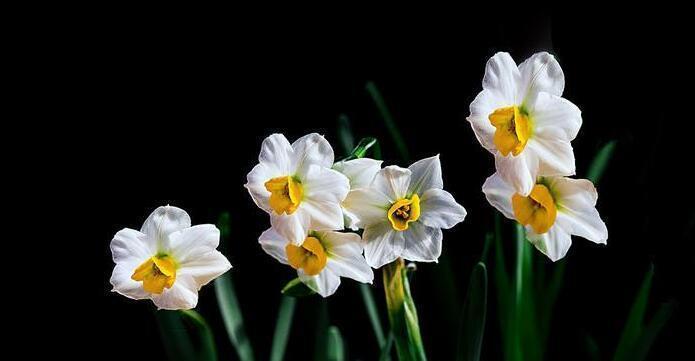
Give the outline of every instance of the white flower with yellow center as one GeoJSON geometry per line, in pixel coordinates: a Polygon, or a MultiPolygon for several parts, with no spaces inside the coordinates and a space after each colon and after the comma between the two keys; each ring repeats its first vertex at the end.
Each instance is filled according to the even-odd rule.
{"type": "Polygon", "coordinates": [[[517,67],[514,61],[508,53],[501,52],[494,55],[487,63],[482,85],[483,89],[470,105],[469,121],[481,145],[494,154],[496,168],[501,177],[523,195],[528,195],[534,187],[536,176],[566,176],[575,174],[575,163],[573,151],[570,142],[575,138],[582,123],[581,112],[573,103],[561,97],[564,87],[564,75],[560,66],[553,56],[544,52],[535,54],[517,67]]]}
{"type": "Polygon", "coordinates": [[[331,231],[310,231],[300,245],[293,244],[270,227],[259,238],[259,242],[265,251],[280,262],[289,265],[297,270],[298,277],[308,287],[324,297],[332,295],[337,289],[341,282],[340,277],[347,277],[363,283],[372,283],[374,277],[373,272],[362,255],[363,250],[360,236],[354,233],[343,233],[331,231]]]}
{"type": "Polygon", "coordinates": [[[158,308],[171,310],[190,309],[196,306],[198,299],[198,292],[201,287],[224,273],[232,267],[228,260],[217,250],[220,234],[217,228],[210,224],[191,226],[191,219],[184,210],[172,206],[164,206],[156,209],[145,221],[140,231],[125,228],[116,233],[111,243],[112,258],[116,264],[110,281],[114,291],[132,299],[151,299],[158,308]]]}
{"type": "Polygon", "coordinates": [[[507,217],[516,221],[525,226],[527,239],[539,250],[553,261],[557,261],[565,256],[571,244],[571,235],[577,235],[599,244],[606,244],[608,233],[606,226],[595,207],[598,195],[594,186],[588,179],[574,179],[563,177],[539,177],[528,196],[524,196],[517,192],[496,173],[487,179],[483,186],[483,190],[489,202],[507,217]]]}
{"type": "Polygon", "coordinates": [[[430,262],[437,261],[441,253],[442,233],[441,228],[451,228],[465,218],[466,210],[456,202],[451,194],[443,190],[442,174],[439,155],[416,162],[407,169],[396,166],[388,166],[378,171],[369,187],[357,189],[351,192],[342,205],[357,217],[357,225],[364,229],[365,255],[368,264],[374,268],[378,268],[401,257],[410,261],[430,262]]]}
{"type": "MultiPolygon", "coordinates": [[[[333,168],[346,176],[349,180],[351,192],[357,189],[367,187],[370,185],[376,174],[381,168],[382,161],[368,158],[361,158],[351,160],[338,162],[334,164],[333,168]]],[[[345,220],[345,228],[349,228],[353,230],[359,229],[356,225],[357,217],[353,214],[344,208],[343,209],[345,220]]]]}
{"type": "Polygon", "coordinates": [[[264,139],[259,157],[259,162],[248,175],[246,187],[256,204],[271,215],[271,225],[283,237],[298,245],[302,243],[309,230],[342,230],[344,226],[343,214],[340,205],[349,191],[349,181],[344,175],[332,169],[334,158],[333,150],[324,137],[314,133],[300,138],[291,145],[282,134],[274,134],[264,139]]]}

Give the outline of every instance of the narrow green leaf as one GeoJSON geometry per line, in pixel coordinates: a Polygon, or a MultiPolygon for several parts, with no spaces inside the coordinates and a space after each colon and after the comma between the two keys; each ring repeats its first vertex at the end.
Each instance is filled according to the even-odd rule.
{"type": "Polygon", "coordinates": [[[354,138],[349,118],[344,114],[340,114],[338,118],[338,124],[337,128],[338,138],[343,149],[345,153],[354,147],[354,138]]]}
{"type": "Polygon", "coordinates": [[[650,349],[659,333],[660,333],[663,327],[675,311],[677,305],[675,301],[671,301],[661,305],[659,309],[648,324],[644,328],[642,333],[635,343],[634,348],[631,353],[630,360],[635,361],[645,360],[647,357],[650,349]]]}
{"type": "Polygon", "coordinates": [[[215,289],[217,301],[228,336],[237,353],[238,356],[241,361],[254,361],[254,354],[250,342],[245,331],[243,318],[231,277],[229,273],[226,273],[215,280],[215,289]]]}
{"type": "Polygon", "coordinates": [[[360,283],[360,289],[365,306],[376,338],[379,346],[383,347],[385,343],[385,339],[382,327],[377,308],[372,291],[369,285],[360,283]]]}
{"type": "Polygon", "coordinates": [[[212,332],[204,318],[195,311],[191,310],[179,311],[158,310],[156,315],[165,349],[170,360],[189,360],[193,359],[197,360],[212,361],[217,360],[216,349],[212,332]]]}
{"type": "Polygon", "coordinates": [[[487,270],[484,262],[479,262],[474,268],[470,278],[466,299],[463,308],[459,332],[458,355],[457,359],[460,361],[476,361],[480,360],[481,349],[484,332],[487,306],[487,270]]]}
{"type": "Polygon", "coordinates": [[[631,352],[642,331],[644,316],[646,310],[654,272],[653,264],[650,267],[646,274],[645,278],[630,311],[621,337],[615,352],[613,360],[616,361],[629,360],[631,352]]]}
{"type": "Polygon", "coordinates": [[[309,296],[315,294],[315,292],[304,284],[299,278],[295,278],[286,284],[281,291],[282,295],[293,297],[304,297],[309,296]]]}
{"type": "Polygon", "coordinates": [[[389,332],[385,342],[384,346],[382,346],[380,353],[379,361],[386,361],[391,359],[391,350],[393,346],[394,341],[394,337],[392,332],[389,332]]]}
{"type": "Polygon", "coordinates": [[[318,307],[315,307],[315,312],[316,326],[314,338],[314,361],[323,361],[327,360],[328,354],[328,342],[329,316],[327,299],[322,298],[318,298],[314,300],[318,303],[318,307]]]}
{"type": "Polygon", "coordinates": [[[599,151],[594,158],[591,164],[587,173],[587,178],[595,184],[598,184],[611,158],[614,151],[617,142],[613,140],[604,145],[599,151]]]}
{"type": "Polygon", "coordinates": [[[343,340],[341,334],[339,330],[336,326],[330,326],[328,330],[328,338],[327,357],[327,361],[345,361],[345,352],[343,340]]]}
{"type": "Polygon", "coordinates": [[[283,360],[290,332],[295,305],[296,301],[295,298],[283,296],[279,307],[277,321],[272,344],[270,361],[281,361],[283,360]]]}
{"type": "Polygon", "coordinates": [[[381,115],[388,130],[395,144],[399,154],[402,160],[409,162],[410,158],[408,150],[405,141],[388,108],[380,92],[375,83],[370,81],[366,85],[366,89],[372,98],[381,115]]]}

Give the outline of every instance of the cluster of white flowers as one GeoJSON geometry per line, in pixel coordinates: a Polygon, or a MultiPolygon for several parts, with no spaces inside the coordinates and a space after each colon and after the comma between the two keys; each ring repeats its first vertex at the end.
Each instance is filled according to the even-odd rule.
{"type": "Polygon", "coordinates": [[[561,97],[564,89],[564,75],[560,66],[553,56],[544,52],[535,54],[518,66],[508,53],[496,53],[488,62],[482,84],[483,89],[471,104],[469,121],[481,145],[494,155],[497,172],[488,178],[483,186],[483,190],[489,202],[507,217],[525,226],[528,240],[553,261],[563,258],[571,245],[571,235],[577,235],[597,243],[607,243],[607,229],[596,209],[597,193],[590,180],[565,178],[575,174],[575,159],[570,142],[576,137],[582,123],[581,112],[573,103],[561,97]]]}
{"type": "Polygon", "coordinates": [[[420,160],[406,169],[395,166],[381,167],[381,161],[363,158],[334,163],[333,149],[323,136],[314,133],[305,136],[290,144],[282,134],[273,134],[264,140],[259,157],[259,164],[248,174],[246,187],[255,203],[269,214],[271,227],[258,238],[264,250],[279,261],[296,269],[300,280],[311,289],[325,297],[334,293],[340,283],[340,277],[347,277],[363,283],[371,283],[374,277],[372,268],[378,268],[400,257],[412,261],[435,262],[441,253],[442,233],[440,228],[450,228],[464,219],[466,212],[443,187],[441,167],[438,156],[420,160]],[[362,236],[344,230],[364,229],[362,236]]]}

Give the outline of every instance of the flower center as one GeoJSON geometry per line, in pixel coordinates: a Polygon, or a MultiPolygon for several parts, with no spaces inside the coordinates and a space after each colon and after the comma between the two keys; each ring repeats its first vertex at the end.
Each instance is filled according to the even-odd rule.
{"type": "Polygon", "coordinates": [[[494,144],[503,156],[507,156],[510,152],[515,156],[522,152],[530,136],[531,128],[529,117],[520,107],[516,106],[497,109],[489,115],[489,121],[496,129],[493,139],[494,144]]]}
{"type": "Polygon", "coordinates": [[[131,277],[135,281],[142,281],[144,290],[150,293],[157,294],[161,294],[165,288],[171,288],[176,280],[176,263],[172,258],[166,255],[157,255],[148,259],[135,269],[131,277]]]}
{"type": "Polygon", "coordinates": [[[400,199],[393,204],[388,211],[388,218],[394,230],[401,231],[407,230],[410,222],[417,221],[420,215],[420,202],[418,194],[414,194],[410,199],[404,198],[400,199]]]}
{"type": "Polygon", "coordinates": [[[327,256],[324,248],[320,241],[315,237],[309,236],[304,241],[300,247],[290,243],[286,247],[286,252],[289,264],[295,269],[303,269],[306,274],[312,276],[319,274],[326,265],[327,260],[327,256]]]}
{"type": "Polygon", "coordinates": [[[303,189],[301,183],[297,180],[290,176],[282,176],[280,177],[273,178],[264,183],[265,187],[271,194],[269,201],[271,208],[278,214],[286,213],[288,215],[294,213],[301,202],[303,194],[303,189]]]}
{"type": "Polygon", "coordinates": [[[548,188],[544,185],[540,184],[536,184],[527,198],[517,193],[512,196],[512,205],[515,217],[519,223],[525,226],[530,224],[534,231],[539,234],[546,233],[551,228],[555,221],[557,214],[557,210],[555,202],[548,188]]]}

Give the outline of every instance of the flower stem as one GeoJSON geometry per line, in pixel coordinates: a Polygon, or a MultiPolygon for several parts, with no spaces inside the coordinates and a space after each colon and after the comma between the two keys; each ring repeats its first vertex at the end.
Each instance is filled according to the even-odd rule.
{"type": "Polygon", "coordinates": [[[383,280],[389,318],[399,360],[404,361],[422,361],[426,360],[424,349],[420,333],[417,313],[411,293],[407,276],[407,271],[403,259],[400,258],[395,261],[383,267],[383,280]]]}

